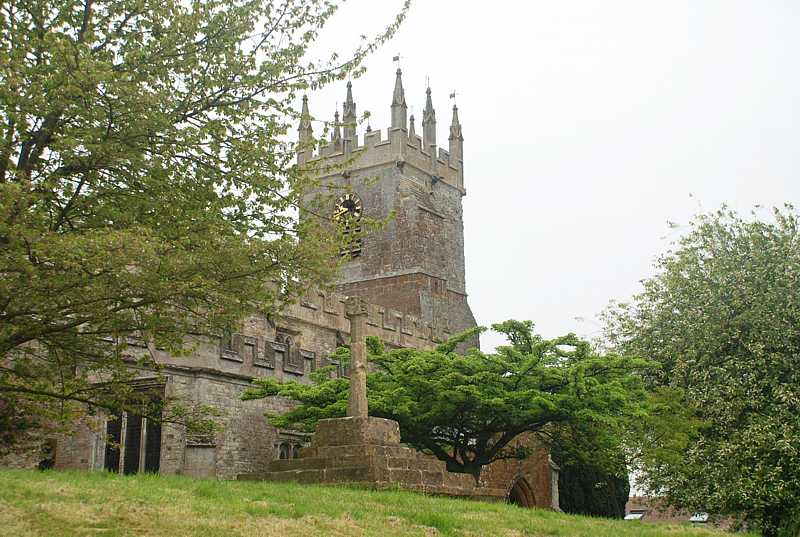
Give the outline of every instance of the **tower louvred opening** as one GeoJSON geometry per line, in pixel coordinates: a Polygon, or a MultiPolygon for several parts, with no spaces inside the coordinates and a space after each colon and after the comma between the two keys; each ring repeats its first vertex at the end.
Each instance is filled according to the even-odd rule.
{"type": "Polygon", "coordinates": [[[343,245],[340,249],[340,256],[350,258],[357,257],[361,255],[363,245],[361,219],[363,211],[363,205],[359,197],[354,194],[350,193],[342,196],[335,203],[333,215],[334,220],[343,225],[343,245]]]}

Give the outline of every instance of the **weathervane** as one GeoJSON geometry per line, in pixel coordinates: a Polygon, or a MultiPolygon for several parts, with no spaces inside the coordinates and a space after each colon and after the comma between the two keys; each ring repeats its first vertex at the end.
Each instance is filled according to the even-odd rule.
{"type": "Polygon", "coordinates": [[[400,64],[401,56],[399,53],[393,57],[393,61],[396,62],[398,70],[400,68],[400,64]]]}
{"type": "Polygon", "coordinates": [[[453,104],[456,105],[456,94],[457,96],[456,90],[453,90],[449,97],[453,100],[453,104]]]}

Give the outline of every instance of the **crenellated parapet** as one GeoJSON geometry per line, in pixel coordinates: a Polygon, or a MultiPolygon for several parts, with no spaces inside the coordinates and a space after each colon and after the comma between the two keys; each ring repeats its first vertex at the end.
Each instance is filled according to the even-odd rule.
{"type": "MultiPolygon", "coordinates": [[[[272,377],[282,381],[310,382],[310,374],[317,368],[337,362],[329,360],[337,347],[349,345],[351,324],[346,311],[347,296],[343,294],[311,290],[300,300],[283,308],[279,315],[268,318],[257,315],[245,319],[242,324],[217,337],[194,335],[189,338],[194,352],[190,355],[172,355],[162,348],[150,349],[160,364],[190,372],[228,376],[240,379],[259,377],[272,377]]],[[[425,322],[412,314],[362,301],[365,314],[364,335],[378,337],[391,348],[430,349],[452,336],[449,320],[445,319],[433,323],[425,322]]],[[[138,359],[148,351],[147,341],[129,337],[127,355],[132,360],[138,359]]]]}
{"type": "MultiPolygon", "coordinates": [[[[448,339],[452,335],[448,320],[437,322],[425,322],[417,317],[397,310],[366,302],[367,313],[366,326],[366,335],[378,337],[391,346],[401,348],[431,348],[448,339]]],[[[328,330],[334,330],[344,334],[349,334],[350,324],[345,314],[345,305],[348,297],[342,294],[311,290],[297,303],[289,306],[283,310],[281,316],[306,324],[322,327],[328,330]]]]}
{"type": "Polygon", "coordinates": [[[434,183],[440,181],[464,192],[463,156],[463,138],[456,107],[453,108],[453,120],[450,127],[449,150],[436,146],[436,122],[430,87],[426,92],[426,102],[423,118],[423,136],[416,135],[413,116],[410,123],[407,118],[407,109],[400,71],[398,68],[391,106],[392,125],[386,130],[385,139],[380,129],[373,130],[368,127],[360,144],[356,126],[355,105],[352,94],[352,84],[348,82],[346,99],[344,105],[343,124],[339,120],[339,111],[336,111],[330,140],[314,147],[310,124],[311,117],[304,97],[299,134],[298,164],[314,170],[316,177],[337,176],[344,171],[358,170],[393,163],[400,167],[408,165],[429,176],[434,183]],[[343,139],[340,129],[343,125],[345,133],[343,139]]]}

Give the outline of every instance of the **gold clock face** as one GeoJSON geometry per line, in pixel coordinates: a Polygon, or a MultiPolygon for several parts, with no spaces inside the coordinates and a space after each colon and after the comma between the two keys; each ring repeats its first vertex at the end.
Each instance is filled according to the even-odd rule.
{"type": "Polygon", "coordinates": [[[345,194],[337,200],[334,206],[333,218],[338,221],[346,220],[360,220],[363,210],[362,201],[354,194],[345,194]]]}

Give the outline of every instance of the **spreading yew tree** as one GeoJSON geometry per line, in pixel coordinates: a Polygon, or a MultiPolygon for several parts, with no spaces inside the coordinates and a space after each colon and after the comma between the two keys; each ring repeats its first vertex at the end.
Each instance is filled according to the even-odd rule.
{"type": "Polygon", "coordinates": [[[663,400],[664,422],[641,428],[648,445],[639,458],[644,479],[654,494],[663,494],[673,504],[696,510],[740,516],[769,536],[800,529],[800,305],[800,215],[793,207],[785,207],[762,219],[756,214],[744,217],[726,209],[695,219],[688,234],[658,261],[656,276],[644,281],[644,290],[628,304],[622,304],[608,312],[608,333],[618,351],[638,353],[662,364],[648,379],[654,389],[680,395],[677,401],[663,400]],[[670,433],[683,429],[679,436],[670,433]]]}
{"type": "MultiPolygon", "coordinates": [[[[214,337],[246,315],[257,312],[268,315],[306,286],[325,282],[335,268],[335,234],[320,232],[318,219],[297,220],[296,210],[310,180],[294,165],[295,149],[286,133],[297,124],[299,93],[360,72],[364,56],[392,35],[405,14],[406,4],[388,27],[345,54],[323,54],[324,60],[314,60],[310,50],[339,3],[321,0],[7,0],[0,5],[0,369],[0,422],[6,431],[99,408],[119,410],[134,396],[129,380],[137,374],[126,347],[131,336],[172,354],[187,351],[187,333],[214,337]]],[[[137,355],[134,365],[156,368],[151,352],[137,355]]]]}
{"type": "MultiPolygon", "coordinates": [[[[458,344],[473,339],[480,329],[467,331],[432,350],[388,349],[377,339],[368,338],[370,372],[368,376],[369,415],[397,420],[402,441],[445,461],[449,470],[478,476],[483,466],[502,459],[526,458],[530,452],[514,440],[524,433],[552,434],[555,428],[593,424],[609,435],[619,435],[626,422],[645,410],[646,398],[638,372],[650,365],[645,361],[613,354],[597,355],[588,343],[571,334],[550,340],[534,334],[532,322],[507,321],[492,327],[507,336],[510,344],[488,354],[472,348],[466,355],[455,352],[458,344]]],[[[274,426],[312,430],[319,419],[345,416],[349,391],[349,379],[330,376],[330,369],[316,371],[313,384],[280,383],[271,378],[257,379],[244,396],[247,400],[281,394],[299,402],[297,407],[284,414],[267,416],[274,426]]],[[[348,349],[339,349],[339,358],[347,363],[348,349]]]]}

